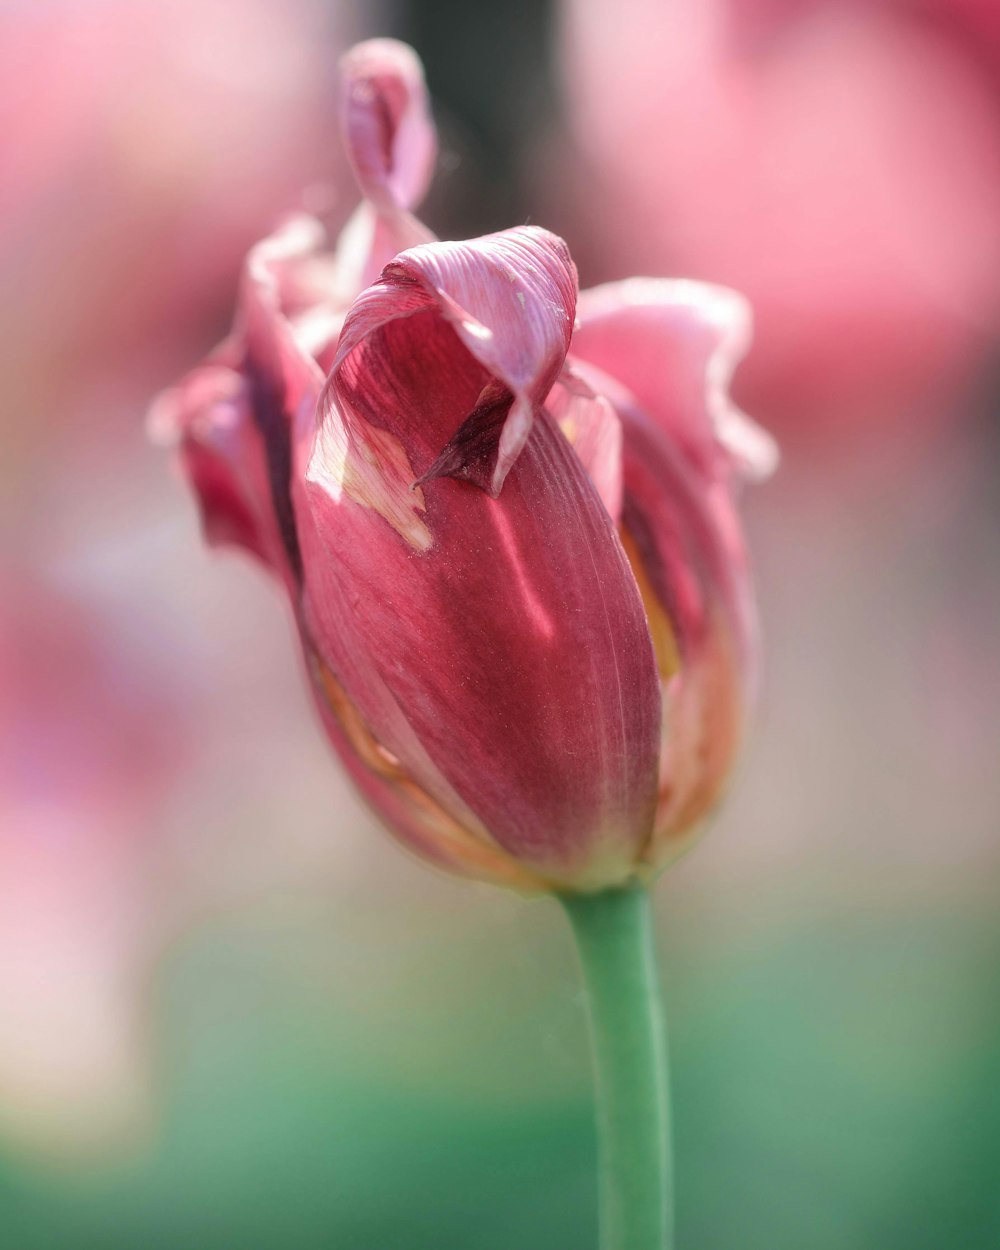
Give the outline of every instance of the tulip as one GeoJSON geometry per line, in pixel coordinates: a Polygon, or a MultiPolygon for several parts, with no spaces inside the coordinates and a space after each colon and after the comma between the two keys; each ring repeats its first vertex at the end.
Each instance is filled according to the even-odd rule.
{"type": "Polygon", "coordinates": [[[578,295],[577,271],[564,241],[537,226],[513,229],[464,242],[438,242],[412,214],[429,178],[435,142],[419,63],[404,46],[383,39],[356,48],[344,61],[343,130],[363,201],[329,255],[318,224],[302,216],[288,221],[247,259],[234,333],[155,408],[154,425],[177,442],[211,541],[237,543],[279,577],[290,598],[315,699],[328,734],[360,790],[404,843],[443,867],[531,891],[553,890],[566,900],[588,976],[599,1061],[605,1070],[606,1236],[609,1247],[663,1246],[667,1233],[662,1036],[643,883],[687,842],[716,802],[732,767],[754,679],[756,648],[747,563],[733,499],[739,480],[767,472],[775,456],[769,439],[729,402],[727,382],[750,334],[748,308],[735,293],[694,283],[634,280],[578,295]]]}
{"type": "Polygon", "coordinates": [[[434,141],[419,64],[402,45],[374,40],[344,60],[344,130],[364,199],[332,256],[323,255],[319,224],[299,216],[250,253],[236,327],[230,338],[158,406],[156,422],[173,433],[200,501],[208,538],[244,545],[282,577],[291,595],[321,715],[355,782],[404,841],[445,866],[529,888],[593,889],[649,874],[682,846],[717,799],[738,746],[755,656],[746,562],[733,506],[734,479],[767,466],[771,445],[726,399],[726,381],[748,335],[748,310],[735,294],[694,284],[635,281],[584,293],[577,318],[577,278],[566,244],[541,229],[523,228],[456,245],[436,243],[409,211],[427,186],[434,141]],[[347,310],[352,287],[400,244],[407,245],[347,310]]]}
{"type": "Polygon", "coordinates": [[[173,435],[200,502],[207,538],[248,548],[283,580],[291,598],[314,693],[327,731],[361,791],[405,843],[444,867],[528,889],[593,890],[651,875],[685,845],[716,801],[733,766],[753,682],[756,650],[747,565],[733,498],[737,480],[766,470],[774,455],[769,439],[729,403],[725,386],[750,332],[748,310],[736,294],[701,284],[635,280],[578,294],[576,272],[565,242],[530,226],[462,243],[437,243],[410,211],[427,184],[434,144],[419,63],[402,45],[382,40],[359,46],[344,61],[344,131],[364,200],[331,256],[323,253],[321,227],[303,216],[288,221],[247,259],[236,327],[227,341],[158,405],[154,422],[173,435]],[[352,290],[376,264],[381,275],[362,291],[352,290]]]}

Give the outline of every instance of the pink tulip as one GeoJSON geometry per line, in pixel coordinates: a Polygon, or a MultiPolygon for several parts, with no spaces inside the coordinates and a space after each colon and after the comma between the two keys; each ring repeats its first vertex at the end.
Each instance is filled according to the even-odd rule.
{"type": "Polygon", "coordinates": [[[756,652],[747,566],[732,494],[737,478],[767,470],[774,455],[769,439],[729,404],[726,384],[749,334],[747,307],[734,293],[690,283],[633,281],[578,295],[576,270],[564,241],[537,227],[518,228],[462,243],[436,243],[410,211],[426,186],[434,140],[418,63],[402,45],[376,40],[345,60],[345,136],[365,200],[331,256],[322,252],[316,223],[297,217],[254,251],[247,263],[236,330],[217,353],[158,403],[154,424],[173,435],[200,501],[208,538],[247,547],[282,579],[290,594],[316,699],[327,731],[360,789],[405,843],[447,868],[528,888],[593,890],[649,873],[671,856],[713,805],[731,769],[752,684],[756,652]]]}

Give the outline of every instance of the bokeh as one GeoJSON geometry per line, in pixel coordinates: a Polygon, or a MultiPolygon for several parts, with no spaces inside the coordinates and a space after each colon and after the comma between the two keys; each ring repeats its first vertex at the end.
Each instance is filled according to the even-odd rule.
{"type": "Polygon", "coordinates": [[[21,1250],[330,1246],[343,1250],[581,1249],[595,1244],[594,1142],[584,1013],[568,931],[555,906],[443,877],[400,852],[350,791],[312,719],[282,599],[249,561],[204,549],[184,484],[144,429],[147,403],[226,332],[242,254],[284,211],[305,205],[336,227],[353,207],[336,121],[336,59],[357,37],[388,33],[412,42],[425,62],[443,145],[426,218],[442,236],[460,237],[532,220],[566,236],[586,285],[632,273],[700,277],[743,289],[756,307],[756,343],[735,377],[736,399],[782,442],[781,471],[746,499],[768,663],[756,729],[726,806],[706,838],[661,881],[655,897],[673,1049],[681,1246],[843,1250],[1000,1246],[1000,494],[1000,10],[989,0],[568,0],[548,4],[227,0],[9,0],[0,11],[0,346],[4,392],[0,428],[0,1243],[21,1250]]]}

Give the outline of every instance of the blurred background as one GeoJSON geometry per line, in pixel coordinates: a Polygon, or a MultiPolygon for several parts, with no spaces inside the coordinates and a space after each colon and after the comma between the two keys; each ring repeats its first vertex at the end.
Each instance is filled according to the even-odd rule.
{"type": "Polygon", "coordinates": [[[0,439],[0,1241],[18,1250],[292,1246],[366,1250],[579,1250],[596,1245],[593,1136],[585,1020],[568,931],[556,907],[440,876],[401,853],[349,792],[312,718],[280,593],[247,560],[203,548],[187,489],[142,426],[148,398],[198,359],[227,330],[241,256],[284,210],[304,204],[337,225],[356,202],[338,149],[336,58],[357,37],[393,33],[424,58],[442,140],[437,182],[422,215],[441,236],[459,237],[532,220],[567,237],[586,284],[634,273],[703,277],[743,289],[757,310],[757,340],[734,385],[738,401],[782,441],[781,473],[745,499],[769,664],[757,729],[729,802],[709,836],[659,884],[656,904],[673,1044],[681,1245],[687,1250],[879,1250],[1000,1246],[1000,524],[1000,8],[991,0],[582,0],[354,4],[328,0],[5,0],[0,10],[0,439]]]}

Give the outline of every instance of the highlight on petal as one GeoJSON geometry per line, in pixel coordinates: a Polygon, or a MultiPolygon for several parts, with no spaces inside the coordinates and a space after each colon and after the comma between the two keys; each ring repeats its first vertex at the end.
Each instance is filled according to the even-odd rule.
{"type": "Polygon", "coordinates": [[[752,313],[744,297],[726,288],[693,281],[636,278],[597,287],[580,294],[579,323],[573,341],[573,357],[593,364],[626,386],[646,413],[660,423],[702,468],[712,474],[720,463],[731,465],[745,480],[761,480],[777,467],[778,449],[769,435],[736,407],[729,396],[729,384],[735,367],[749,346],[752,313]]]}
{"type": "Polygon", "coordinates": [[[413,49],[398,41],[384,38],[370,40],[356,46],[341,59],[342,119],[346,147],[362,193],[378,209],[411,209],[421,201],[431,181],[436,155],[436,138],[422,66],[413,49]]]}
{"type": "Polygon", "coordinates": [[[537,410],[562,368],[574,321],[577,289],[576,271],[564,241],[542,229],[526,226],[462,243],[427,244],[404,252],[385,268],[379,281],[361,295],[346,319],[332,375],[346,420],[355,422],[357,437],[362,437],[371,404],[367,391],[386,382],[377,347],[381,339],[404,333],[390,328],[405,319],[430,318],[453,333],[443,338],[436,331],[413,343],[415,358],[405,364],[412,370],[428,350],[452,351],[455,336],[484,371],[483,385],[439,443],[421,448],[420,483],[444,476],[467,480],[496,497],[531,431],[537,410]]]}

